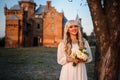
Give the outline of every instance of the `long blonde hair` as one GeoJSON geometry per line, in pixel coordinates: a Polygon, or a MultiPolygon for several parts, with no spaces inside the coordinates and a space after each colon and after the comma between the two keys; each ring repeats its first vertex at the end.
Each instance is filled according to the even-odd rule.
{"type": "Polygon", "coordinates": [[[65,25],[64,32],[63,43],[64,41],[64,50],[66,54],[66,55],[70,55],[71,54],[72,42],[71,38],[70,37],[70,33],[68,32],[68,28],[72,25],[77,25],[78,27],[78,33],[76,35],[76,39],[77,37],[79,47],[83,48],[83,40],[81,31],[80,26],[77,22],[78,21],[73,20],[69,20],[65,25]]]}

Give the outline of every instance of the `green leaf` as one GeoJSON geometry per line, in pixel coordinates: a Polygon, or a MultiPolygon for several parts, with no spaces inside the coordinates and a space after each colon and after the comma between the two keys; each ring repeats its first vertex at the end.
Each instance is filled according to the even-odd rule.
{"type": "Polygon", "coordinates": [[[83,53],[86,54],[88,56],[90,55],[86,52],[83,53]]]}
{"type": "Polygon", "coordinates": [[[81,48],[78,49],[81,51],[83,51],[83,49],[81,48]]]}
{"type": "Polygon", "coordinates": [[[88,56],[90,55],[86,52],[83,52],[83,48],[79,48],[79,50],[88,56]]]}

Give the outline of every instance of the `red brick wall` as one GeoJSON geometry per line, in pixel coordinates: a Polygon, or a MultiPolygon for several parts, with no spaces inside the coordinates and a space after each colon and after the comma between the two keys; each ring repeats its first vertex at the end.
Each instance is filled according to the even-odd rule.
{"type": "Polygon", "coordinates": [[[45,15],[43,26],[43,46],[53,47],[57,47],[59,43],[62,39],[62,18],[63,18],[62,14],[58,13],[52,6],[49,11],[49,13],[48,11],[45,15]],[[52,31],[51,29],[52,24],[53,25],[54,26],[52,31]]]}
{"type": "Polygon", "coordinates": [[[19,41],[18,43],[19,35],[18,37],[19,31],[19,21],[17,20],[6,20],[6,29],[5,42],[5,47],[18,47],[19,43],[18,45],[19,41]]]}
{"type": "Polygon", "coordinates": [[[29,46],[32,46],[33,45],[33,41],[32,41],[34,37],[38,37],[39,43],[38,41],[39,45],[41,41],[42,41],[43,46],[56,47],[57,47],[59,43],[62,39],[62,34],[63,30],[62,21],[63,17],[62,13],[58,13],[55,8],[51,6],[51,2],[49,1],[48,0],[46,7],[46,9],[49,11],[44,14],[43,15],[43,23],[40,22],[40,26],[42,23],[42,28],[40,28],[44,31],[38,31],[38,30],[37,28],[37,32],[35,28],[37,24],[37,23],[33,25],[33,24],[34,23],[30,22],[32,24],[31,26],[32,30],[30,36],[31,37],[26,37],[24,31],[25,27],[26,29],[26,24],[31,17],[34,16],[35,6],[35,4],[26,2],[25,3],[19,2],[19,3],[21,7],[23,3],[23,8],[22,6],[20,10],[10,10],[6,8],[5,7],[4,11],[6,18],[6,24],[5,41],[5,46],[8,47],[19,47],[17,46],[21,47],[25,44],[29,46]],[[10,15],[11,16],[14,15],[20,19],[18,20],[9,20],[10,15]],[[27,12],[28,10],[28,14],[27,16],[23,16],[24,10],[25,10],[28,9],[27,12]],[[53,28],[52,26],[53,24],[53,28]],[[39,40],[40,38],[41,40],[39,40]],[[25,41],[26,39],[26,43],[25,41]]]}

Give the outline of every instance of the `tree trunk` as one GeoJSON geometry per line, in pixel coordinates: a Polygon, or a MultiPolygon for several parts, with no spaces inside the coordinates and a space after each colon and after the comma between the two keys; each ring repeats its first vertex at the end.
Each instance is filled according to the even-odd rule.
{"type": "Polygon", "coordinates": [[[99,65],[97,65],[98,75],[98,80],[118,80],[119,67],[120,49],[120,1],[118,0],[87,0],[91,14],[93,22],[94,28],[94,29],[96,36],[97,46],[99,47],[100,55],[100,60],[97,64],[99,65]]]}

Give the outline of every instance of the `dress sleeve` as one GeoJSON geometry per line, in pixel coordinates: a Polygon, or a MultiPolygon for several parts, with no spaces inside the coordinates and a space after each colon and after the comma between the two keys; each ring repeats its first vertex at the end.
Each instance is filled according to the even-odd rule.
{"type": "Polygon", "coordinates": [[[63,47],[64,49],[64,45],[63,42],[60,42],[59,46],[58,44],[57,56],[57,60],[58,64],[63,65],[67,63],[66,58],[66,57],[63,47]]]}
{"type": "Polygon", "coordinates": [[[84,45],[86,49],[86,50],[89,54],[89,57],[87,62],[85,63],[88,63],[92,61],[92,54],[91,49],[87,40],[84,40],[85,45],[84,43],[84,45]]]}

